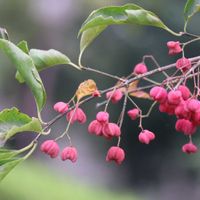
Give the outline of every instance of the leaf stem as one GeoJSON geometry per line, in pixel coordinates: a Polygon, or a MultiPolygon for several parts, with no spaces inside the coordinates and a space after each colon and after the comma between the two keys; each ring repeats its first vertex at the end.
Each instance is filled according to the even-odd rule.
{"type": "Polygon", "coordinates": [[[82,69],[88,71],[95,72],[95,73],[103,75],[111,78],[116,79],[119,81],[125,82],[126,81],[122,78],[115,75],[110,74],[102,71],[98,70],[88,67],[86,67],[82,66],[82,69]]]}

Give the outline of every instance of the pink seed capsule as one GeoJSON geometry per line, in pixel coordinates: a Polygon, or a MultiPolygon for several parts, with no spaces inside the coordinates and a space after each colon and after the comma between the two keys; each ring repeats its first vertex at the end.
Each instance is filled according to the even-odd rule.
{"type": "Polygon", "coordinates": [[[110,147],[110,148],[107,153],[106,160],[107,161],[115,161],[116,163],[120,165],[124,160],[125,158],[125,153],[123,149],[119,147],[115,146],[114,146],[110,147]]]}
{"type": "Polygon", "coordinates": [[[178,118],[190,119],[191,115],[191,112],[188,110],[186,101],[182,100],[179,104],[179,105],[176,106],[175,110],[175,114],[177,117],[178,118]]]}
{"type": "Polygon", "coordinates": [[[200,101],[196,99],[189,99],[187,102],[187,107],[189,111],[194,112],[200,112],[200,101]]]}
{"type": "Polygon", "coordinates": [[[168,102],[169,104],[178,105],[181,101],[182,97],[182,93],[178,90],[174,91],[175,90],[171,90],[168,94],[167,98],[168,96],[168,102]]]}
{"type": "Polygon", "coordinates": [[[135,108],[130,110],[127,112],[127,113],[129,117],[133,120],[134,120],[138,117],[140,112],[139,109],[135,108]]]}
{"type": "Polygon", "coordinates": [[[68,104],[63,102],[58,102],[54,105],[53,109],[54,107],[54,110],[60,113],[63,113],[67,111],[68,109],[68,104]]]}
{"type": "Polygon", "coordinates": [[[116,103],[121,100],[121,99],[123,96],[123,94],[121,90],[119,89],[114,90],[116,91],[111,91],[106,93],[106,97],[107,99],[111,98],[112,103],[116,103]]]}
{"type": "Polygon", "coordinates": [[[174,55],[179,53],[182,52],[182,47],[181,49],[180,42],[178,41],[169,41],[168,43],[167,41],[167,46],[169,50],[169,55],[174,55]]]}
{"type": "Polygon", "coordinates": [[[149,144],[150,142],[151,141],[155,139],[155,134],[152,132],[148,130],[143,130],[142,133],[141,131],[138,137],[138,138],[140,142],[145,144],[149,144]]]}
{"type": "Polygon", "coordinates": [[[117,124],[113,123],[108,123],[104,125],[102,129],[102,132],[104,136],[108,139],[111,139],[113,137],[119,137],[121,135],[121,131],[119,126],[117,124]]]}
{"type": "Polygon", "coordinates": [[[141,143],[148,144],[150,143],[150,137],[149,139],[148,135],[144,134],[141,132],[138,137],[138,138],[141,143]]]}
{"type": "Polygon", "coordinates": [[[186,100],[190,97],[190,91],[188,87],[183,85],[180,85],[178,88],[178,90],[182,93],[182,97],[185,101],[186,100]]]}
{"type": "Polygon", "coordinates": [[[188,70],[192,67],[191,61],[188,59],[184,57],[181,58],[176,61],[176,68],[179,69],[180,69],[184,72],[188,70]]]}
{"type": "Polygon", "coordinates": [[[179,119],[176,121],[175,128],[178,132],[182,132],[186,135],[190,135],[194,134],[196,130],[196,126],[190,121],[186,119],[179,119]]]}
{"type": "Polygon", "coordinates": [[[183,152],[188,154],[195,153],[199,150],[198,149],[197,146],[190,142],[182,146],[182,150],[183,152]]]}
{"type": "Polygon", "coordinates": [[[71,120],[71,124],[72,124],[76,121],[77,121],[82,124],[86,122],[87,118],[84,112],[81,108],[76,108],[75,110],[71,110],[68,114],[67,112],[66,118],[68,122],[69,121],[71,120]]]}
{"type": "Polygon", "coordinates": [[[66,147],[66,149],[65,147],[61,153],[61,158],[63,161],[68,160],[73,161],[71,162],[76,162],[78,156],[77,149],[74,147],[66,147]]]}
{"type": "Polygon", "coordinates": [[[97,113],[96,118],[97,121],[104,124],[105,122],[106,124],[109,120],[109,114],[110,113],[101,111],[97,113]]]}
{"type": "Polygon", "coordinates": [[[160,103],[164,103],[166,101],[167,97],[167,92],[165,88],[158,86],[153,87],[150,91],[150,95],[153,99],[154,100],[159,102],[160,103]]]}
{"type": "Polygon", "coordinates": [[[101,136],[102,134],[102,130],[103,126],[99,121],[95,120],[94,120],[89,124],[88,128],[88,132],[92,134],[94,134],[98,136],[101,136]]]}
{"type": "Polygon", "coordinates": [[[174,115],[175,111],[175,109],[177,105],[169,104],[168,101],[164,101],[166,102],[160,104],[159,107],[160,112],[164,112],[168,114],[169,115],[174,115]]]}
{"type": "Polygon", "coordinates": [[[134,68],[133,73],[138,74],[143,74],[147,72],[148,71],[147,66],[143,63],[138,63],[134,68]]]}
{"type": "Polygon", "coordinates": [[[45,153],[47,154],[52,158],[54,158],[58,156],[59,151],[59,147],[57,143],[53,140],[47,140],[45,141],[44,141],[40,147],[40,150],[45,153]]]}

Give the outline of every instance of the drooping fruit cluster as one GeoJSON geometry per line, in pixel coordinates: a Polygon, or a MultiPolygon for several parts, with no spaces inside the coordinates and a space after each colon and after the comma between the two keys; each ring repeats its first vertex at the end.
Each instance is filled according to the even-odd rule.
{"type": "MultiPolygon", "coordinates": [[[[54,110],[61,114],[63,114],[67,113],[66,115],[66,119],[69,123],[69,124],[65,132],[60,136],[54,140],[47,140],[42,143],[40,150],[48,155],[52,158],[56,158],[58,156],[60,149],[56,141],[57,140],[61,138],[65,135],[66,135],[70,138],[68,134],[68,130],[70,125],[77,121],[78,122],[81,124],[85,123],[87,118],[83,110],[76,105],[74,109],[69,110],[69,104],[67,103],[62,102],[58,102],[53,106],[54,110]]],[[[64,148],[61,153],[61,158],[63,161],[68,160],[73,161],[71,162],[76,162],[78,155],[77,149],[71,144],[71,145],[67,147],[64,148]]],[[[71,139],[70,142],[71,143],[71,139]]]]}
{"type": "Polygon", "coordinates": [[[94,120],[89,124],[88,128],[88,132],[92,134],[94,134],[98,136],[103,136],[108,139],[111,139],[113,137],[119,137],[121,135],[121,131],[119,126],[117,124],[109,122],[109,114],[106,112],[100,111],[102,112],[98,112],[96,116],[96,120],[94,120]]]}
{"type": "MultiPolygon", "coordinates": [[[[115,137],[119,138],[121,134],[121,128],[115,123],[113,123],[109,122],[109,113],[104,111],[97,112],[96,119],[91,122],[88,127],[88,132],[95,135],[105,137],[106,139],[110,139],[114,137],[115,137]]],[[[122,162],[125,158],[125,154],[123,149],[118,146],[113,146],[108,150],[106,158],[106,161],[114,161],[118,164],[121,164],[122,162]]],[[[115,101],[114,101],[115,103],[117,102],[115,101]]],[[[115,94],[117,93],[112,93],[115,94]]]]}
{"type": "MultiPolygon", "coordinates": [[[[191,136],[195,133],[196,129],[200,124],[200,101],[191,96],[190,90],[189,90],[187,86],[183,85],[180,85],[177,90],[172,90],[168,92],[162,87],[158,86],[154,87],[150,90],[150,95],[153,99],[159,103],[159,108],[160,112],[164,112],[170,115],[175,115],[177,119],[176,123],[175,128],[178,132],[182,132],[184,135],[189,136],[190,140],[190,145],[191,143],[194,147],[194,144],[192,144],[191,136]]],[[[195,151],[193,147],[191,151],[190,151],[188,147],[188,145],[187,145],[183,147],[183,152],[190,153],[194,153],[198,150],[195,147],[195,151]]]]}
{"type": "MultiPolygon", "coordinates": [[[[198,150],[197,146],[193,144],[192,136],[200,125],[200,101],[197,99],[200,94],[200,85],[199,70],[197,74],[194,66],[197,66],[191,60],[185,57],[183,51],[184,47],[184,43],[182,44],[178,41],[170,41],[166,44],[169,50],[169,55],[175,55],[183,52],[182,57],[177,60],[175,64],[171,65],[176,70],[173,74],[169,75],[158,66],[158,64],[152,56],[144,56],[142,62],[135,65],[131,74],[124,78],[117,78],[118,82],[114,86],[103,91],[98,90],[94,81],[90,79],[80,84],[73,98],[67,103],[59,102],[54,105],[54,110],[62,115],[66,115],[66,119],[68,123],[66,130],[58,137],[54,140],[46,140],[41,146],[41,151],[47,154],[52,158],[57,157],[60,150],[57,141],[67,135],[70,145],[62,150],[61,155],[61,160],[70,160],[74,163],[77,159],[77,150],[72,144],[71,138],[68,133],[70,125],[74,124],[76,121],[82,124],[86,122],[87,118],[85,113],[80,107],[80,105],[96,97],[101,97],[105,94],[106,100],[100,104],[100,106],[105,105],[104,109],[96,114],[96,118],[89,123],[88,127],[88,131],[91,135],[100,136],[110,140],[116,138],[118,142],[115,146],[111,146],[107,152],[106,161],[114,161],[118,164],[121,164],[125,158],[125,151],[120,146],[122,131],[122,126],[126,112],[131,120],[139,120],[138,126],[141,130],[138,136],[139,143],[140,142],[147,145],[156,138],[155,134],[151,131],[143,127],[142,123],[144,118],[148,118],[155,104],[159,103],[159,111],[166,113],[169,115],[174,115],[177,119],[175,126],[176,131],[181,132],[189,138],[189,142],[182,146],[182,152],[189,154],[194,153],[198,150]],[[148,68],[145,62],[147,58],[150,58],[158,68],[155,72],[161,72],[166,77],[160,84],[146,76],[154,74],[148,71],[148,68]],[[110,120],[110,116],[107,110],[110,103],[117,104],[122,98],[124,102],[117,123],[115,123],[110,120]],[[132,97],[153,100],[153,102],[146,115],[142,110],[135,102],[132,97]],[[187,86],[187,81],[190,77],[193,79],[194,85],[194,90],[192,93],[187,86]],[[138,85],[140,80],[152,83],[150,86],[139,87],[138,85]],[[126,111],[128,102],[134,105],[130,110],[126,111]],[[85,96],[89,96],[89,98],[81,101],[85,96]]],[[[170,65],[166,67],[166,69],[170,68],[170,65]]]]}
{"type": "MultiPolygon", "coordinates": [[[[52,158],[56,158],[59,155],[60,149],[57,143],[55,142],[57,141],[51,140],[45,140],[47,141],[43,142],[40,148],[42,152],[46,153],[48,155],[52,158]]],[[[62,150],[61,154],[61,158],[63,161],[68,160],[73,161],[71,162],[76,162],[78,155],[77,151],[75,147],[69,146],[71,147],[66,147],[62,150]]]]}

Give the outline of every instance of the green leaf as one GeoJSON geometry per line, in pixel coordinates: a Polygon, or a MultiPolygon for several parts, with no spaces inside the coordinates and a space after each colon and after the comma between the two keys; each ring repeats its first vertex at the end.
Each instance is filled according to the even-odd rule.
{"type": "Polygon", "coordinates": [[[81,40],[80,43],[80,48],[82,52],[84,51],[95,38],[108,26],[104,25],[100,25],[102,26],[98,26],[91,29],[91,28],[87,30],[85,30],[82,34],[81,40]]]}
{"type": "MultiPolygon", "coordinates": [[[[27,42],[23,40],[24,41],[19,42],[17,45],[24,53],[29,54],[29,50],[27,42]]],[[[20,83],[24,83],[24,79],[23,78],[18,71],[17,71],[15,75],[15,77],[19,82],[20,83]]]]}
{"type": "Polygon", "coordinates": [[[4,53],[8,54],[7,55],[16,67],[18,71],[25,81],[31,90],[35,98],[36,103],[38,111],[41,111],[46,101],[46,95],[44,87],[42,81],[34,64],[30,56],[25,53],[18,47],[12,43],[6,40],[2,39],[0,39],[0,49],[2,49],[4,53]]]}
{"type": "MultiPolygon", "coordinates": [[[[79,69],[81,68],[77,67],[74,65],[73,64],[67,56],[62,53],[58,51],[53,49],[47,50],[31,49],[29,53],[29,54],[33,61],[38,71],[41,71],[48,68],[56,65],[65,64],[69,64],[79,69]]],[[[19,73],[18,71],[16,74],[16,79],[21,83],[25,82],[19,73]]]]}
{"type": "Polygon", "coordinates": [[[18,153],[19,152],[15,150],[11,150],[0,148],[0,163],[1,161],[1,160],[8,159],[13,157],[17,155],[18,153]]]}
{"type": "Polygon", "coordinates": [[[47,50],[31,49],[29,55],[30,53],[31,58],[32,58],[34,63],[37,68],[38,71],[40,71],[52,66],[62,64],[67,64],[71,63],[70,59],[65,55],[62,53],[58,51],[53,49],[47,50]]]}
{"type": "Polygon", "coordinates": [[[29,50],[28,46],[27,41],[23,41],[25,40],[21,41],[16,45],[24,52],[24,53],[29,54],[29,50]]]}
{"type": "Polygon", "coordinates": [[[187,1],[184,8],[184,12],[185,24],[184,29],[186,32],[187,25],[189,21],[193,16],[194,15],[198,12],[200,11],[200,0],[187,0],[187,1]]]}
{"type": "Polygon", "coordinates": [[[27,159],[34,151],[37,145],[37,143],[33,142],[31,143],[25,147],[21,149],[17,150],[9,150],[0,148],[0,181],[18,164],[23,161],[27,159]],[[19,156],[18,158],[18,154],[20,154],[26,152],[28,150],[29,150],[28,153],[24,154],[26,155],[20,158],[19,156]]]}
{"type": "Polygon", "coordinates": [[[42,127],[40,121],[36,118],[31,118],[27,115],[23,113],[19,112],[20,111],[16,108],[11,108],[13,109],[6,109],[0,112],[0,146],[3,146],[6,141],[10,138],[16,134],[20,132],[29,131],[37,132],[38,133],[42,131],[42,127]]]}
{"type": "Polygon", "coordinates": [[[81,38],[80,47],[81,54],[100,33],[110,25],[118,24],[134,24],[152,26],[156,27],[161,28],[175,35],[179,35],[167,27],[154,13],[144,9],[141,7],[134,4],[126,4],[128,5],[120,6],[112,6],[106,7],[93,11],[86,20],[83,24],[79,32],[79,35],[82,34],[81,38]]]}
{"type": "Polygon", "coordinates": [[[200,0],[188,0],[185,5],[184,9],[184,13],[185,21],[186,21],[196,13],[200,11],[200,0]]]}
{"type": "Polygon", "coordinates": [[[12,158],[8,159],[0,160],[0,181],[2,181],[5,176],[17,165],[23,161],[24,161],[24,158],[12,158]]]}

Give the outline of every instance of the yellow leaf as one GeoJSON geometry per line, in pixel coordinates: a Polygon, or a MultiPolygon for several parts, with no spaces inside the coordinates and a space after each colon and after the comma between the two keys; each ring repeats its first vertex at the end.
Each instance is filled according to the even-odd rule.
{"type": "Polygon", "coordinates": [[[76,92],[77,99],[78,101],[82,98],[89,95],[92,95],[97,89],[96,83],[91,79],[89,79],[85,81],[80,84],[76,92]]]}
{"type": "Polygon", "coordinates": [[[139,82],[139,80],[135,80],[137,81],[133,81],[133,82],[129,84],[128,91],[130,91],[129,94],[131,96],[139,98],[147,99],[151,99],[150,95],[146,92],[142,91],[137,91],[139,82]],[[130,92],[133,91],[135,92],[130,92]]]}
{"type": "Polygon", "coordinates": [[[137,80],[133,81],[133,82],[129,84],[128,91],[134,90],[137,89],[139,82],[139,80],[137,80]]]}
{"type": "Polygon", "coordinates": [[[135,92],[129,93],[129,95],[134,97],[146,99],[151,99],[150,95],[146,92],[142,91],[137,91],[135,92]]]}

